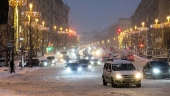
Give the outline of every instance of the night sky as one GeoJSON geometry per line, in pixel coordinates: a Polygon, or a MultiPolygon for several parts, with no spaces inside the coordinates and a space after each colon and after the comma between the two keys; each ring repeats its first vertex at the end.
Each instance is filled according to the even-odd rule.
{"type": "Polygon", "coordinates": [[[135,11],[141,0],[63,0],[63,2],[69,6],[70,6],[69,21],[70,24],[72,29],[76,31],[78,33],[96,31],[101,31],[108,27],[109,25],[114,24],[119,20],[117,19],[121,17],[124,18],[129,18],[135,11]]]}

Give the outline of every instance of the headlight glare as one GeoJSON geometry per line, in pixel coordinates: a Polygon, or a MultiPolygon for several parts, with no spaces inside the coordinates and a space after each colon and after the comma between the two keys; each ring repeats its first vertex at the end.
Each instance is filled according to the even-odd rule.
{"type": "Polygon", "coordinates": [[[154,68],[153,71],[153,73],[157,74],[160,73],[160,70],[156,68],[154,68]]]}
{"type": "Polygon", "coordinates": [[[142,77],[140,73],[137,73],[135,76],[136,79],[140,79],[142,77]]]}
{"type": "Polygon", "coordinates": [[[82,68],[80,67],[78,67],[78,71],[82,71],[82,68]]]}
{"type": "Polygon", "coordinates": [[[119,74],[117,74],[116,77],[118,79],[122,79],[122,76],[119,74]]]}
{"type": "Polygon", "coordinates": [[[44,66],[47,66],[47,62],[44,62],[44,66]]]}

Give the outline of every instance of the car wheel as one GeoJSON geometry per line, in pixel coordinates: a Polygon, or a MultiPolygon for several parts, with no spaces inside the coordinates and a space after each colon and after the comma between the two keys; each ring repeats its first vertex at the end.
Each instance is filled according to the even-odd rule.
{"type": "Polygon", "coordinates": [[[111,79],[111,84],[113,88],[118,86],[117,85],[117,83],[116,85],[113,79],[112,77],[111,79]]]}
{"type": "Polygon", "coordinates": [[[136,87],[141,87],[141,82],[140,84],[136,84],[136,87]]]}
{"type": "Polygon", "coordinates": [[[106,86],[107,86],[107,82],[105,80],[103,76],[103,85],[106,86]]]}

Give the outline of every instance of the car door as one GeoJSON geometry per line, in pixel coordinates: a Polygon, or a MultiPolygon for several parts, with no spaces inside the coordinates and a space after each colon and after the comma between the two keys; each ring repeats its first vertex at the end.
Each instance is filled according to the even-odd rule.
{"type": "Polygon", "coordinates": [[[104,65],[103,70],[103,75],[106,79],[108,77],[106,76],[107,70],[107,61],[104,65]]]}
{"type": "Polygon", "coordinates": [[[107,77],[109,79],[111,79],[111,71],[112,73],[111,67],[111,63],[108,63],[108,64],[107,77]]]}

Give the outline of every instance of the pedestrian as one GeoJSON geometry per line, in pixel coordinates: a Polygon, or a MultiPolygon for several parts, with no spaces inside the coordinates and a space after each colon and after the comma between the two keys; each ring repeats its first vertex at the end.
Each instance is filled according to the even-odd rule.
{"type": "Polygon", "coordinates": [[[14,60],[11,60],[10,65],[11,71],[10,69],[11,75],[13,71],[15,74],[14,64],[14,60]]]}

